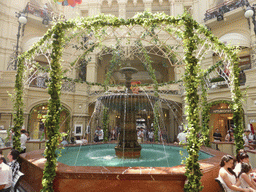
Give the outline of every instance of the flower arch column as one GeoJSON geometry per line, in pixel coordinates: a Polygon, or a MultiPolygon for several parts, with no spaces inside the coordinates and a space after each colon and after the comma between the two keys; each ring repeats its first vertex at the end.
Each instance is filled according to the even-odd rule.
{"type": "Polygon", "coordinates": [[[184,25],[185,29],[184,36],[185,67],[184,83],[186,94],[185,99],[186,111],[188,123],[188,128],[186,129],[187,133],[187,149],[189,155],[186,159],[186,170],[185,174],[187,177],[187,182],[184,187],[184,191],[201,191],[203,187],[202,186],[200,181],[202,174],[200,170],[200,164],[198,163],[199,153],[201,143],[199,140],[198,134],[201,129],[199,119],[199,96],[197,92],[199,86],[200,80],[200,71],[199,67],[198,60],[195,56],[195,52],[197,49],[198,36],[194,32],[194,24],[193,20],[189,17],[184,17],[184,25]]]}
{"type": "Polygon", "coordinates": [[[44,154],[47,160],[45,166],[42,183],[43,187],[42,191],[53,191],[53,181],[56,174],[55,170],[57,161],[57,157],[56,150],[59,143],[60,136],[59,129],[60,115],[61,101],[60,103],[61,85],[62,76],[61,67],[61,60],[64,41],[64,34],[63,27],[64,27],[63,23],[57,23],[53,35],[53,41],[52,45],[53,45],[51,56],[52,59],[51,64],[50,79],[50,84],[48,88],[48,92],[50,96],[50,99],[48,105],[48,111],[47,116],[48,116],[46,120],[45,125],[47,129],[47,136],[49,140],[46,143],[46,148],[44,154]]]}

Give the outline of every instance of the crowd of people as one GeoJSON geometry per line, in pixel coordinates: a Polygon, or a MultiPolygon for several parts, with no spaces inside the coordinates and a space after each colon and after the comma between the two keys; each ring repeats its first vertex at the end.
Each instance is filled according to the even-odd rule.
{"type": "MultiPolygon", "coordinates": [[[[245,129],[243,135],[244,145],[245,149],[254,149],[251,145],[250,147],[250,143],[256,144],[256,136],[251,130],[247,129],[245,129]]],[[[226,135],[224,139],[225,142],[233,142],[235,140],[234,135],[234,128],[232,127],[228,130],[226,135]]],[[[216,142],[223,141],[222,136],[218,128],[216,128],[214,133],[213,134],[214,142],[216,142]]]]}
{"type": "Polygon", "coordinates": [[[232,156],[228,155],[224,155],[221,160],[220,165],[219,175],[217,179],[219,180],[225,190],[225,191],[230,192],[238,191],[249,192],[256,192],[256,183],[254,179],[255,174],[250,164],[248,155],[244,149],[241,149],[238,153],[235,159],[232,156]]]}

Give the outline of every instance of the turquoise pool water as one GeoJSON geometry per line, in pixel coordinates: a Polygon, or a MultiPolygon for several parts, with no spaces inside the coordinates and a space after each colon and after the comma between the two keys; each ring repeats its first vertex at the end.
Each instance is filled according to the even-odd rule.
{"type": "MultiPolygon", "coordinates": [[[[181,147],[171,146],[167,146],[152,144],[142,144],[141,157],[137,159],[121,159],[116,157],[114,148],[117,144],[104,144],[100,145],[83,146],[71,147],[66,147],[62,151],[62,156],[57,160],[60,162],[66,164],[70,166],[99,166],[122,167],[171,167],[181,165],[182,158],[187,157],[187,151],[181,147]],[[179,155],[181,150],[183,152],[183,156],[179,155]]],[[[199,160],[208,158],[213,157],[206,153],[200,151],[199,156],[199,160]]]]}

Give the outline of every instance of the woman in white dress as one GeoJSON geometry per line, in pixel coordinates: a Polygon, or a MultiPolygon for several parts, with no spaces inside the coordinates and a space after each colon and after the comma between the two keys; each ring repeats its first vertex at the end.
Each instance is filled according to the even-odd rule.
{"type": "Polygon", "coordinates": [[[252,168],[251,168],[250,164],[246,163],[242,163],[241,166],[241,171],[238,176],[239,179],[241,183],[240,187],[241,186],[243,188],[250,188],[255,192],[256,192],[256,183],[251,177],[252,172],[252,168]]]}
{"type": "Polygon", "coordinates": [[[253,192],[251,191],[253,190],[240,187],[240,182],[236,177],[235,173],[233,172],[234,160],[232,156],[228,155],[224,155],[221,160],[220,166],[221,166],[220,170],[219,171],[219,176],[218,178],[219,180],[222,184],[226,191],[227,192],[241,191],[242,192],[253,192]]]}

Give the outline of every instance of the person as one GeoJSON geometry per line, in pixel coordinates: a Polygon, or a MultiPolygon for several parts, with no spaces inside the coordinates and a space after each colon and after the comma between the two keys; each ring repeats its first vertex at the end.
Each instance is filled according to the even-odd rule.
{"type": "Polygon", "coordinates": [[[158,141],[161,142],[163,140],[162,135],[162,131],[160,130],[158,130],[158,141]]]}
{"type": "Polygon", "coordinates": [[[120,131],[121,133],[121,129],[117,124],[115,128],[116,136],[115,135],[116,139],[117,141],[119,139],[120,131]]]}
{"type": "Polygon", "coordinates": [[[7,162],[2,153],[2,150],[0,150],[0,159],[1,157],[3,159],[3,163],[7,164],[7,162]]]}
{"type": "Polygon", "coordinates": [[[241,187],[244,188],[251,188],[252,190],[252,191],[256,192],[256,182],[252,179],[250,174],[252,173],[252,169],[250,165],[251,164],[246,163],[242,163],[241,167],[241,171],[238,176],[239,179],[241,183],[241,187]]]}
{"type": "Polygon", "coordinates": [[[141,127],[140,132],[141,141],[143,144],[144,140],[144,129],[142,128],[141,127]]]}
{"type": "Polygon", "coordinates": [[[142,134],[140,129],[138,129],[137,132],[137,137],[138,143],[141,143],[142,141],[142,136],[143,132],[142,134]]]}
{"type": "Polygon", "coordinates": [[[68,145],[68,142],[65,136],[64,138],[63,136],[62,140],[61,145],[65,146],[68,145]]]}
{"type": "Polygon", "coordinates": [[[214,134],[213,133],[214,141],[214,142],[219,141],[221,141],[221,137],[222,137],[221,133],[220,133],[218,128],[216,128],[214,134]]]}
{"type": "Polygon", "coordinates": [[[250,131],[249,135],[248,136],[249,142],[253,142],[254,140],[254,134],[250,131]]]}
{"type": "Polygon", "coordinates": [[[11,190],[12,178],[12,174],[11,169],[8,165],[3,162],[4,161],[3,159],[5,158],[1,157],[0,158],[0,192],[10,192],[11,190]]]}
{"type": "Polygon", "coordinates": [[[26,145],[27,137],[25,133],[26,133],[26,130],[24,129],[21,130],[21,135],[20,139],[21,147],[22,149],[21,154],[26,152],[26,145]]]}
{"type": "Polygon", "coordinates": [[[20,168],[20,166],[17,160],[19,156],[19,151],[18,151],[14,149],[10,149],[12,150],[8,153],[7,157],[9,161],[9,166],[11,167],[12,175],[12,179],[13,181],[13,177],[14,179],[16,175],[20,168]]]}
{"type": "Polygon", "coordinates": [[[29,132],[27,130],[25,134],[27,136],[27,140],[30,140],[29,132]]]}
{"type": "Polygon", "coordinates": [[[43,14],[45,18],[48,16],[48,4],[46,2],[43,7],[43,14]]]}
{"type": "Polygon", "coordinates": [[[148,133],[147,129],[145,129],[147,128],[143,129],[143,133],[144,139],[143,137],[144,142],[147,141],[148,133]]]}
{"type": "Polygon", "coordinates": [[[254,148],[253,147],[249,145],[249,136],[250,130],[245,130],[243,136],[244,143],[244,147],[246,150],[251,149],[253,150],[254,148]]]}
{"type": "Polygon", "coordinates": [[[167,142],[167,133],[164,129],[162,136],[163,140],[163,142],[167,142]]]}
{"type": "Polygon", "coordinates": [[[234,137],[233,132],[232,130],[228,130],[227,133],[227,135],[225,137],[225,141],[228,142],[234,141],[234,137]]]}
{"type": "Polygon", "coordinates": [[[244,189],[240,187],[240,182],[241,181],[237,180],[236,175],[233,171],[232,169],[234,165],[234,160],[232,156],[228,155],[224,155],[221,160],[219,174],[218,179],[222,184],[226,192],[241,191],[245,192],[249,192],[253,190],[248,189],[244,189]]]}
{"type": "Polygon", "coordinates": [[[82,144],[87,144],[88,143],[88,139],[87,141],[86,136],[84,136],[81,141],[82,141],[82,144]]]}
{"type": "Polygon", "coordinates": [[[154,140],[154,133],[152,129],[148,132],[148,137],[150,142],[153,142],[154,140]]]}
{"type": "Polygon", "coordinates": [[[111,130],[111,140],[115,140],[116,138],[116,132],[114,128],[111,130]]]}
{"type": "Polygon", "coordinates": [[[98,142],[99,140],[98,133],[98,129],[96,128],[94,135],[94,139],[93,140],[94,142],[98,142]]]}
{"type": "Polygon", "coordinates": [[[234,171],[236,174],[237,176],[241,171],[241,167],[242,163],[249,163],[249,157],[247,153],[243,150],[242,152],[241,150],[241,152],[237,154],[237,162],[235,166],[234,171]]]}
{"type": "Polygon", "coordinates": [[[179,143],[186,143],[187,142],[186,138],[186,134],[182,128],[181,131],[177,136],[177,139],[179,143]]]}
{"type": "Polygon", "coordinates": [[[103,131],[100,126],[98,126],[96,131],[95,132],[95,140],[94,141],[96,142],[103,141],[104,135],[103,131]]]}
{"type": "Polygon", "coordinates": [[[70,142],[71,140],[71,144],[75,144],[75,138],[73,137],[72,136],[70,142]]]}
{"type": "Polygon", "coordinates": [[[75,143],[77,144],[81,144],[84,143],[80,140],[80,136],[76,136],[76,138],[75,143]]]}

